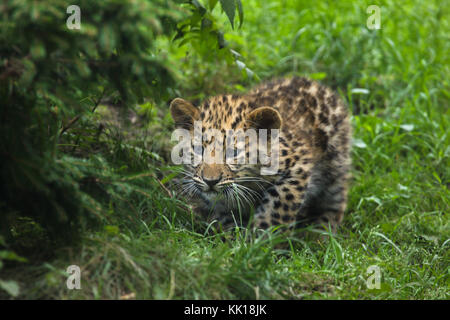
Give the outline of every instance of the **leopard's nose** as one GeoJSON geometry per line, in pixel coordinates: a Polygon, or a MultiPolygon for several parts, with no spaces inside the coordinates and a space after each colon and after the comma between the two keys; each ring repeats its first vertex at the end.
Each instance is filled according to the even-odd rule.
{"type": "Polygon", "coordinates": [[[222,177],[223,174],[221,173],[217,176],[218,175],[209,176],[204,174],[204,172],[201,173],[203,173],[202,176],[203,181],[208,185],[209,189],[214,189],[214,186],[218,184],[221,181],[222,177]]]}
{"type": "Polygon", "coordinates": [[[221,177],[212,179],[203,178],[203,181],[208,185],[210,189],[214,189],[213,188],[221,179],[221,177]]]}

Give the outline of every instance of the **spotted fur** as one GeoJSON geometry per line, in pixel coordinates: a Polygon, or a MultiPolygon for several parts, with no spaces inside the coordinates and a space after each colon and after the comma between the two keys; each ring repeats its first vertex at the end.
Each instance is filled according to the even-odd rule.
{"type": "Polygon", "coordinates": [[[206,99],[198,108],[186,101],[178,98],[171,103],[171,112],[177,127],[186,128],[192,130],[194,121],[199,120],[204,124],[202,130],[214,128],[224,133],[229,129],[250,128],[281,128],[280,140],[279,169],[276,175],[262,176],[259,170],[261,166],[245,164],[237,165],[200,163],[197,167],[187,165],[180,184],[184,193],[191,197],[196,204],[196,210],[210,220],[216,220],[226,227],[237,224],[246,226],[253,210],[253,226],[264,229],[277,225],[304,226],[312,224],[320,224],[330,226],[334,232],[343,219],[346,203],[349,177],[351,128],[347,109],[337,94],[330,89],[313,81],[303,78],[294,77],[289,79],[279,79],[264,84],[244,95],[222,95],[206,99]]]}

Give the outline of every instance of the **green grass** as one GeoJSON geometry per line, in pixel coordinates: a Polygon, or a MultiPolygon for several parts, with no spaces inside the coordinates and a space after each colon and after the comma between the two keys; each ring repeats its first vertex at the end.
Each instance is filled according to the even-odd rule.
{"type": "MultiPolygon", "coordinates": [[[[353,178],[346,217],[338,235],[325,242],[290,239],[288,244],[282,234],[267,234],[263,237],[254,237],[244,230],[222,234],[206,234],[204,225],[184,209],[183,203],[170,197],[155,179],[140,179],[140,189],[128,189],[116,182],[114,192],[123,199],[123,205],[109,208],[113,220],[95,229],[86,231],[78,245],[61,249],[51,256],[14,264],[1,272],[21,285],[19,298],[116,299],[128,293],[142,299],[281,299],[287,298],[328,299],[450,299],[450,152],[449,69],[450,35],[448,6],[440,1],[381,1],[381,30],[371,32],[366,27],[368,1],[316,1],[309,5],[302,1],[248,1],[244,2],[245,21],[241,29],[232,30],[222,15],[227,40],[232,48],[240,53],[245,64],[261,79],[292,74],[312,76],[337,89],[350,107],[354,127],[353,178]],[[74,263],[82,269],[82,290],[66,289],[66,268],[74,263]],[[368,266],[377,265],[381,272],[381,289],[367,289],[368,266]]],[[[167,41],[160,41],[159,46],[171,62],[181,85],[179,91],[187,98],[200,98],[208,94],[225,90],[245,90],[255,83],[255,79],[243,80],[237,66],[215,61],[214,55],[184,58],[189,47],[178,48],[167,41]]],[[[154,121],[130,137],[132,143],[165,157],[164,142],[152,140],[152,134],[170,137],[170,121],[154,121]],[[141,130],[151,134],[139,134],[141,130]]],[[[145,167],[140,153],[127,151],[107,160],[118,169],[132,157],[134,169],[164,177],[166,172],[156,165],[145,167]]],[[[167,117],[167,108],[159,109],[159,118],[167,117]]]]}

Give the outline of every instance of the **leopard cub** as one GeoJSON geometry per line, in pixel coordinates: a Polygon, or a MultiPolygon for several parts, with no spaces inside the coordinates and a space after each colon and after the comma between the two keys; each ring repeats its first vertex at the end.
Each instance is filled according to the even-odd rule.
{"type": "MultiPolygon", "coordinates": [[[[244,95],[222,95],[207,99],[198,107],[178,97],[171,102],[170,110],[177,128],[184,128],[193,138],[196,127],[202,134],[212,129],[225,135],[229,130],[267,129],[267,140],[278,142],[275,154],[277,166],[274,172],[264,175],[263,163],[252,161],[207,161],[203,158],[196,162],[184,164],[183,176],[179,181],[181,192],[190,198],[197,212],[210,221],[216,221],[224,228],[236,225],[247,226],[250,221],[254,227],[264,229],[277,225],[300,226],[314,225],[331,226],[333,233],[342,220],[346,206],[351,158],[350,160],[351,128],[347,109],[337,94],[330,89],[313,81],[303,78],[295,78],[273,80],[258,87],[244,95]]],[[[193,154],[203,154],[213,144],[217,145],[218,139],[203,139],[196,150],[194,141],[188,145],[193,154]]],[[[243,153],[233,155],[248,158],[251,153],[250,135],[245,134],[243,153]]],[[[228,145],[237,142],[227,137],[220,143],[228,155],[228,145]]],[[[255,148],[262,148],[259,143],[255,148]]]]}

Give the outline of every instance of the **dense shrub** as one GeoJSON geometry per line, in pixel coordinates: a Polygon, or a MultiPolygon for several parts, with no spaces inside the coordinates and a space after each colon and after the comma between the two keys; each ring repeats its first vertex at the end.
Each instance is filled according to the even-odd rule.
{"type": "MultiPolygon", "coordinates": [[[[42,224],[52,237],[70,239],[78,233],[80,225],[91,220],[103,219],[101,201],[108,201],[108,192],[104,189],[99,198],[92,190],[85,192],[86,186],[91,186],[100,180],[94,171],[102,169],[108,170],[110,165],[100,154],[93,160],[88,147],[84,154],[76,153],[78,157],[84,157],[88,164],[75,161],[65,156],[65,146],[84,144],[90,146],[98,141],[95,128],[87,120],[103,99],[124,109],[147,99],[157,102],[169,99],[175,84],[170,67],[154,43],[158,37],[167,36],[183,42],[203,39],[218,50],[224,46],[223,35],[218,29],[210,12],[216,5],[217,1],[210,2],[208,9],[196,1],[189,2],[156,0],[148,1],[79,1],[75,3],[81,10],[81,29],[69,29],[66,22],[71,13],[66,13],[68,2],[60,0],[34,2],[26,1],[5,1],[0,7],[2,31],[0,35],[0,106],[1,200],[0,231],[7,239],[11,237],[11,228],[20,216],[28,216],[42,224]],[[76,125],[83,126],[75,138],[70,129],[76,125]]],[[[242,13],[240,6],[225,7],[231,1],[221,1],[227,13],[236,12],[242,13]]]]}

